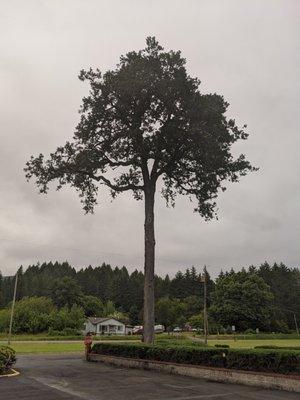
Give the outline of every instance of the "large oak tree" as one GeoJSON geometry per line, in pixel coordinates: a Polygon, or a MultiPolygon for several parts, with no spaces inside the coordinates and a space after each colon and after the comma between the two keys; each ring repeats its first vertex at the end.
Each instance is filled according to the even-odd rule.
{"type": "Polygon", "coordinates": [[[264,331],[269,331],[272,313],[272,307],[273,295],[270,288],[262,278],[255,274],[248,273],[244,270],[236,273],[233,272],[218,278],[212,295],[213,299],[213,304],[210,309],[210,313],[215,319],[219,323],[225,327],[227,325],[236,327],[236,330],[240,332],[250,328],[254,329],[258,328],[264,331]]]}
{"type": "Polygon", "coordinates": [[[154,210],[155,193],[159,180],[162,196],[173,206],[176,194],[188,195],[196,200],[195,211],[206,219],[215,217],[216,198],[219,190],[224,190],[224,181],[237,181],[240,176],[254,169],[242,154],[236,158],[231,153],[232,144],[238,140],[247,138],[244,127],[240,129],[233,119],[228,119],[225,114],[229,104],[218,94],[202,94],[199,89],[200,81],[188,75],[185,66],[186,62],[179,51],[166,52],[152,36],[146,40],[146,48],[137,52],[133,51],[121,57],[116,69],[107,71],[103,74],[98,70],[81,71],[79,78],[83,81],[87,80],[90,85],[89,95],[83,98],[80,121],[74,133],[73,140],[60,147],[46,160],[42,154],[31,158],[25,168],[27,179],[34,177],[41,193],[47,193],[49,182],[57,180],[59,189],[67,183],[78,190],[86,212],[92,212],[97,201],[97,193],[102,184],[108,186],[113,197],[123,191],[132,191],[134,198],[138,200],[144,199],[145,211],[145,230],[144,342],[153,342],[154,332],[154,275],[155,255],[154,210]]]}

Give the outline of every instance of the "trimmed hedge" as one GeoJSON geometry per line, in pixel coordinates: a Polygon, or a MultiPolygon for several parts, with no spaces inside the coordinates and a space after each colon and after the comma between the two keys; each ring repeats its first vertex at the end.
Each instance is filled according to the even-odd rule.
{"type": "Polygon", "coordinates": [[[253,371],[273,372],[285,374],[294,373],[300,373],[300,351],[285,350],[255,349],[235,349],[230,351],[229,351],[226,357],[227,368],[238,369],[253,371]]]}
{"type": "Polygon", "coordinates": [[[198,365],[202,365],[218,367],[224,367],[224,359],[223,354],[226,349],[204,348],[202,347],[198,348],[194,346],[158,345],[123,344],[108,343],[95,343],[92,349],[92,353],[101,354],[131,358],[160,361],[198,365]]]}
{"type": "Polygon", "coordinates": [[[215,344],[215,347],[220,348],[229,348],[231,347],[227,344],[215,344]]]}
{"type": "Polygon", "coordinates": [[[223,367],[231,369],[235,369],[253,371],[259,371],[281,373],[287,374],[292,373],[296,374],[300,372],[300,351],[266,350],[268,349],[235,349],[189,346],[163,346],[159,344],[154,345],[103,343],[95,343],[92,349],[92,353],[131,358],[160,361],[215,367],[223,367]]]}
{"type": "Polygon", "coordinates": [[[9,371],[13,365],[16,361],[15,351],[11,348],[7,346],[0,346],[0,374],[3,374],[9,371]]]}
{"type": "Polygon", "coordinates": [[[104,343],[95,343],[92,349],[92,353],[109,355],[141,359],[189,364],[198,365],[214,366],[223,367],[224,363],[223,351],[218,349],[210,348],[196,348],[195,346],[155,345],[126,344],[104,343]]]}

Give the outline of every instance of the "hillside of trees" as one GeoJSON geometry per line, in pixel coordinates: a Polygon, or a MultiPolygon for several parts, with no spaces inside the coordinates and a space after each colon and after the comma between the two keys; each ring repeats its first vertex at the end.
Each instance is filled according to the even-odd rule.
{"type": "MultiPolygon", "coordinates": [[[[80,327],[85,316],[105,316],[112,315],[133,325],[142,324],[143,290],[143,273],[136,270],[130,274],[126,267],[114,268],[105,263],[95,268],[90,266],[77,271],[67,263],[51,262],[29,266],[25,271],[20,267],[18,271],[18,286],[14,332],[39,332],[49,330],[76,329],[80,327]]],[[[210,332],[227,331],[234,325],[238,331],[253,330],[287,332],[295,328],[294,315],[300,321],[300,269],[287,267],[283,263],[271,265],[265,263],[257,267],[252,266],[238,271],[221,272],[214,282],[209,276],[207,284],[210,332]]],[[[174,278],[155,276],[156,321],[171,329],[175,326],[183,326],[188,323],[192,326],[200,329],[203,325],[202,313],[203,305],[203,284],[200,279],[201,271],[193,267],[177,273],[174,278]]],[[[13,295],[14,277],[5,277],[0,274],[0,331],[6,331],[8,324],[9,306],[13,295]]]]}

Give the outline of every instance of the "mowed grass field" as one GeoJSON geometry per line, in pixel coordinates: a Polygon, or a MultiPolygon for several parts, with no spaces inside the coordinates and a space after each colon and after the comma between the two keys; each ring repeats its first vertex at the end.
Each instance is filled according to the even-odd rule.
{"type": "MultiPolygon", "coordinates": [[[[55,353],[78,352],[84,352],[84,346],[83,342],[77,342],[71,341],[67,342],[59,342],[53,341],[45,342],[47,341],[39,342],[31,341],[23,342],[17,341],[15,342],[11,342],[10,347],[14,349],[17,354],[28,353],[55,353]]],[[[0,341],[0,345],[7,345],[7,342],[0,341]]]]}
{"type": "MultiPolygon", "coordinates": [[[[84,345],[82,341],[32,341],[12,341],[10,346],[19,354],[26,353],[56,353],[79,352],[84,352],[84,345]]],[[[230,348],[253,348],[256,346],[267,345],[282,346],[286,347],[293,346],[300,346],[300,338],[298,339],[275,339],[249,340],[209,340],[208,342],[209,346],[213,346],[216,344],[225,344],[230,346],[230,348]]],[[[0,345],[7,345],[6,341],[0,341],[0,345]]],[[[187,340],[182,340],[183,345],[188,343],[187,340]]],[[[178,343],[180,343],[181,339],[178,339],[178,343]]],[[[192,342],[192,340],[188,341],[188,342],[192,342]]]]}

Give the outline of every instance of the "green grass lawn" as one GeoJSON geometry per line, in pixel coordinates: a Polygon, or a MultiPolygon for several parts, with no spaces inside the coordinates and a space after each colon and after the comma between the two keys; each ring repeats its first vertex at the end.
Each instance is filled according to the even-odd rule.
{"type": "MultiPolygon", "coordinates": [[[[71,340],[57,341],[52,341],[49,337],[47,342],[39,342],[33,340],[40,340],[36,337],[23,342],[19,341],[12,341],[11,346],[18,354],[27,353],[54,353],[77,352],[84,352],[84,346],[82,340],[76,342],[71,340]]],[[[300,346],[300,338],[298,339],[253,339],[239,340],[235,341],[231,339],[213,340],[208,341],[209,346],[213,346],[216,344],[226,344],[230,346],[230,348],[253,348],[256,346],[264,345],[287,346],[300,346]]],[[[192,344],[193,340],[183,337],[177,339],[171,336],[169,341],[167,337],[159,336],[158,342],[162,341],[167,345],[168,343],[185,345],[192,344]]],[[[0,339],[0,345],[7,345],[6,341],[0,339]]],[[[194,345],[198,345],[196,341],[194,345]]],[[[127,341],[123,339],[124,342],[127,341]]]]}
{"type": "MultiPolygon", "coordinates": [[[[83,343],[65,342],[52,342],[38,343],[30,341],[28,342],[12,342],[10,346],[15,350],[17,354],[28,353],[57,353],[76,352],[80,352],[84,353],[84,347],[83,343]]],[[[3,342],[0,342],[0,344],[7,345],[3,342]]]]}
{"type": "MultiPolygon", "coordinates": [[[[63,340],[57,341],[52,341],[49,338],[48,341],[43,340],[41,341],[27,340],[23,341],[17,340],[19,341],[11,341],[10,347],[11,347],[15,350],[17,354],[28,353],[59,353],[76,352],[80,352],[84,353],[85,349],[83,342],[83,340],[77,341],[72,340],[68,341],[69,340],[61,341],[63,340]]],[[[7,346],[7,341],[0,340],[0,346],[2,345],[7,346]]],[[[110,341],[115,343],[115,340],[110,341]]]]}
{"type": "MultiPolygon", "coordinates": [[[[60,341],[58,340],[65,341],[84,341],[84,335],[60,336],[57,335],[51,336],[46,333],[42,334],[22,334],[12,335],[12,341],[47,341],[51,340],[60,341]]],[[[94,341],[99,340],[110,340],[110,341],[114,340],[121,341],[125,340],[127,341],[132,340],[134,341],[142,339],[140,335],[131,335],[133,336],[127,335],[103,335],[99,336],[95,336],[93,339],[94,341]]],[[[7,341],[7,334],[0,334],[0,341],[7,341]]]]}

